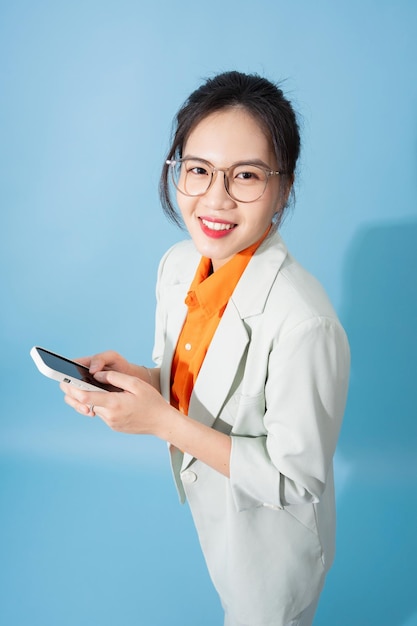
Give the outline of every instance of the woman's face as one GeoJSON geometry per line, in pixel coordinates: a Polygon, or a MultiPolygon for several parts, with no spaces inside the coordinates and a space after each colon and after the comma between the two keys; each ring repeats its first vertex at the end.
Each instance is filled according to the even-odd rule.
{"type": "MultiPolygon", "coordinates": [[[[259,240],[271,224],[274,214],[281,209],[283,193],[280,189],[280,176],[270,176],[264,193],[258,200],[248,203],[239,202],[231,198],[226,192],[223,172],[218,172],[210,188],[203,196],[189,197],[177,192],[177,200],[184,222],[197,249],[201,255],[211,258],[214,272],[237,253],[259,240]]],[[[261,126],[248,112],[241,108],[229,108],[209,115],[198,124],[190,134],[183,151],[183,158],[191,157],[205,160],[217,168],[227,168],[238,162],[262,163],[268,170],[277,170],[277,164],[275,155],[269,140],[261,126]]]]}

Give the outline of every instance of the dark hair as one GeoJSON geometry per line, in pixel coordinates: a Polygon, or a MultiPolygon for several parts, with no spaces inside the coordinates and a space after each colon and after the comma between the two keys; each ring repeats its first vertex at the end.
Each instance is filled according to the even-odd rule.
{"type": "MultiPolygon", "coordinates": [[[[207,116],[222,109],[232,107],[241,107],[250,113],[263,127],[271,139],[279,170],[283,172],[281,179],[287,183],[283,186],[285,201],[293,184],[295,169],[300,150],[300,138],[298,125],[295,113],[291,104],[277,85],[256,74],[246,74],[236,71],[229,71],[209,79],[190,95],[179,110],[174,120],[172,142],[166,159],[182,159],[183,148],[191,132],[207,116]]],[[[162,170],[159,187],[160,198],[165,214],[178,225],[183,224],[173,202],[168,177],[168,166],[165,162],[162,170]]],[[[284,201],[277,218],[280,222],[287,202],[284,201]]]]}

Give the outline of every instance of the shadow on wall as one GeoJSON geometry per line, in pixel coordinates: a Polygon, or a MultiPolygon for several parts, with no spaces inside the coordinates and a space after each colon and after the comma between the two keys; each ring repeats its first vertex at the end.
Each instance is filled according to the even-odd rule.
{"type": "Polygon", "coordinates": [[[346,415],[339,446],[340,461],[347,477],[338,501],[338,545],[336,562],[328,580],[316,623],[343,626],[417,626],[417,391],[417,221],[404,222],[369,225],[361,229],[354,239],[347,261],[345,300],[341,316],[349,337],[352,355],[352,374],[346,415]]]}

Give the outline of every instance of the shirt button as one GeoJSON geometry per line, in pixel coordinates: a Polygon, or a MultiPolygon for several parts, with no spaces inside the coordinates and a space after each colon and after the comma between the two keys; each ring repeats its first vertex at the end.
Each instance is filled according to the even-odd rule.
{"type": "Polygon", "coordinates": [[[190,470],[186,470],[182,472],[181,477],[183,482],[189,484],[194,483],[197,479],[197,474],[194,472],[190,470]]]}
{"type": "Polygon", "coordinates": [[[192,347],[190,343],[186,343],[184,347],[185,347],[185,350],[190,351],[192,347]]]}

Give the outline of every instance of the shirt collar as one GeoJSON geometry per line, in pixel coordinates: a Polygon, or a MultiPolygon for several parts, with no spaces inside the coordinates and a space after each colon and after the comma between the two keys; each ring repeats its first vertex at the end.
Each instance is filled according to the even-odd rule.
{"type": "Polygon", "coordinates": [[[268,233],[270,229],[269,227],[262,237],[256,242],[250,246],[234,255],[227,263],[214,272],[212,272],[212,264],[210,259],[206,257],[202,256],[185,301],[188,307],[200,306],[207,316],[210,317],[217,313],[222,313],[230,298],[240,278],[253,255],[268,233]]]}

